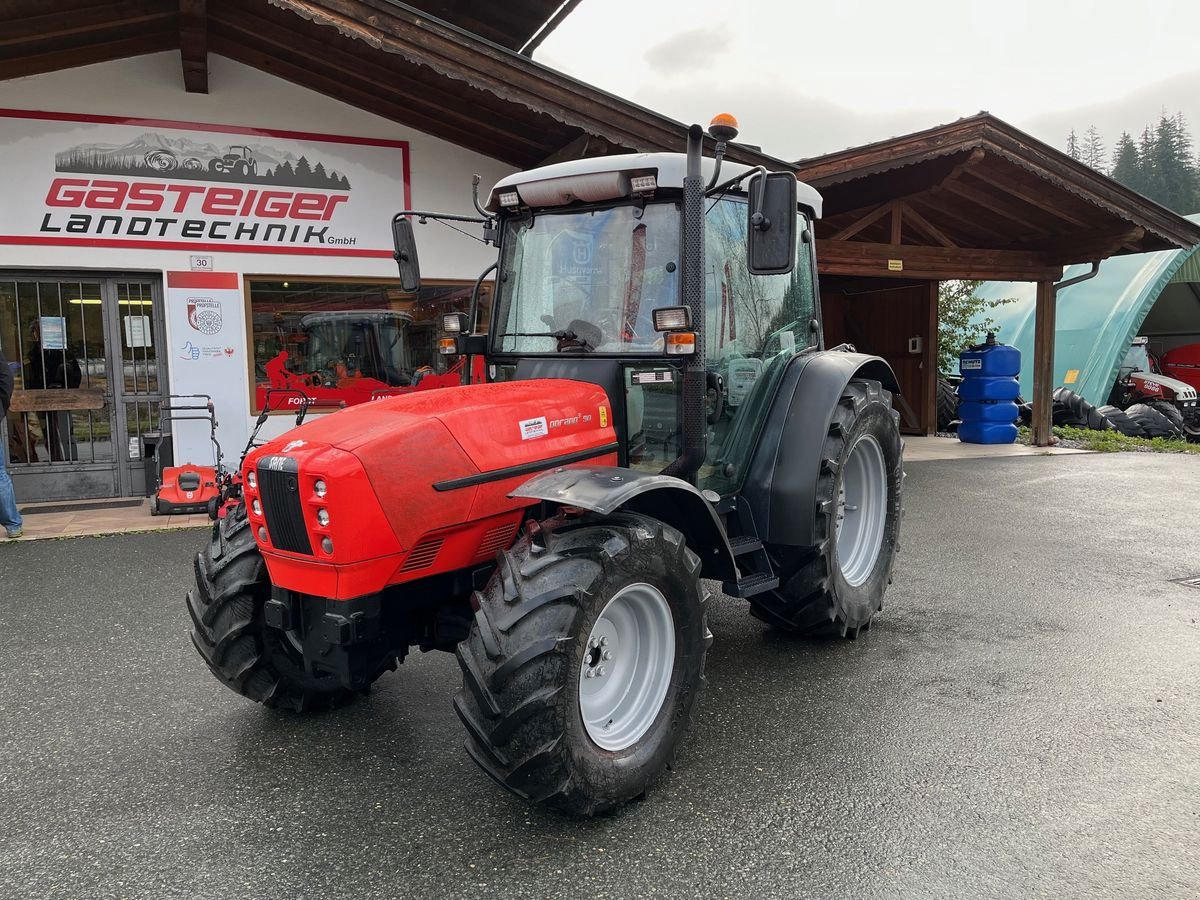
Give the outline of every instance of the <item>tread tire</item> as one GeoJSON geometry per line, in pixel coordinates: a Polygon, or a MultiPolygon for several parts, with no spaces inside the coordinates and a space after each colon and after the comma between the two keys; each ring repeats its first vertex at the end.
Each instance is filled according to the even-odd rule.
{"type": "Polygon", "coordinates": [[[360,693],[346,689],[333,677],[315,677],[305,673],[302,661],[281,632],[264,625],[263,606],[270,597],[270,585],[263,560],[254,540],[244,503],[216,523],[208,546],[194,560],[195,583],[185,599],[191,620],[192,643],[216,678],[232,691],[269,707],[289,709],[299,713],[318,712],[346,705],[360,693]]]}
{"type": "Polygon", "coordinates": [[[1066,388],[1060,387],[1053,392],[1052,424],[1085,428],[1096,430],[1105,430],[1109,427],[1103,415],[1099,413],[1098,409],[1080,395],[1066,388]]]}
{"type": "Polygon", "coordinates": [[[1173,422],[1157,409],[1146,404],[1139,403],[1131,406],[1124,411],[1142,429],[1145,437],[1152,438],[1175,438],[1179,436],[1173,422]]]}
{"type": "Polygon", "coordinates": [[[751,615],[788,633],[824,637],[842,636],[852,638],[869,628],[873,617],[882,607],[882,597],[889,582],[899,539],[903,469],[903,445],[899,433],[897,413],[891,408],[891,395],[876,381],[856,380],[848,383],[831,420],[822,455],[817,484],[816,534],[820,543],[806,548],[769,545],[768,550],[781,583],[780,588],[749,597],[751,615]],[[886,521],[879,553],[872,572],[862,585],[852,587],[844,578],[838,565],[835,520],[842,469],[856,440],[868,432],[878,440],[883,451],[887,482],[886,521]]]}
{"type": "Polygon", "coordinates": [[[1155,409],[1171,422],[1175,429],[1177,437],[1185,437],[1186,433],[1184,425],[1184,416],[1177,406],[1169,401],[1160,399],[1145,400],[1145,405],[1155,409]]]}
{"type": "Polygon", "coordinates": [[[467,730],[467,753],[495,781],[521,798],[582,816],[604,813],[645,795],[668,766],[678,744],[694,718],[704,682],[705,657],[712,639],[706,623],[708,597],[700,582],[700,561],[677,530],[649,517],[619,512],[609,517],[555,518],[529,526],[511,549],[500,553],[497,568],[485,589],[474,594],[475,620],[468,638],[456,651],[464,682],[453,703],[467,730]],[[593,624],[617,590],[637,581],[656,585],[667,599],[675,625],[675,663],[666,697],[650,729],[632,745],[620,751],[603,751],[589,739],[580,713],[579,676],[593,624]]]}
{"type": "Polygon", "coordinates": [[[1138,437],[1145,437],[1145,432],[1139,424],[1118,407],[1110,405],[1106,405],[1097,408],[1098,412],[1106,418],[1112,428],[1125,436],[1138,437]]]}
{"type": "Polygon", "coordinates": [[[939,378],[937,382],[936,407],[937,421],[937,430],[944,433],[950,431],[958,422],[958,396],[955,386],[946,379],[939,378]]]}

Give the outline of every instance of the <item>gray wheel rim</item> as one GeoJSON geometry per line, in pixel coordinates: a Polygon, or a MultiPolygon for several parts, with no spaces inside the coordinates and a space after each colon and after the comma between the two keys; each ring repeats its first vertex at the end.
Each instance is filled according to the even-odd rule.
{"type": "Polygon", "coordinates": [[[836,544],[839,567],[847,583],[856,587],[866,582],[873,570],[881,551],[887,515],[887,479],[883,452],[877,438],[864,433],[853,445],[843,467],[839,489],[836,523],[836,544]]]}
{"type": "Polygon", "coordinates": [[[647,583],[634,583],[623,588],[607,603],[589,634],[579,676],[579,696],[582,719],[589,738],[604,751],[620,751],[632,746],[650,729],[664,703],[670,684],[675,662],[675,639],[673,618],[666,598],[659,589],[647,583]]]}

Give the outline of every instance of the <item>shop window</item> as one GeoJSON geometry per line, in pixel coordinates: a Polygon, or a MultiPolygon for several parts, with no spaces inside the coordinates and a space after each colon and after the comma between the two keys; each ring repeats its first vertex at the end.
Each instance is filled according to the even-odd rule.
{"type": "MultiPolygon", "coordinates": [[[[469,311],[473,282],[425,283],[418,293],[404,293],[395,282],[246,278],[250,310],[256,412],[262,409],[269,389],[298,389],[321,402],[354,404],[448,382],[462,363],[457,357],[444,357],[436,351],[443,314],[469,311]]],[[[478,330],[488,329],[492,291],[487,284],[481,290],[478,330]]]]}

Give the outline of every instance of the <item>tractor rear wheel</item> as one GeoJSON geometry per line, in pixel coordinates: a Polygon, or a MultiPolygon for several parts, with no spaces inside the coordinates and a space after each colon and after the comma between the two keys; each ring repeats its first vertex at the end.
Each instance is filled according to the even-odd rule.
{"type": "Polygon", "coordinates": [[[455,708],[467,729],[466,750],[488,775],[519,797],[577,814],[593,816],[643,796],[665,769],[693,717],[704,680],[704,662],[711,639],[706,623],[707,596],[700,584],[700,561],[676,530],[650,517],[619,513],[609,517],[556,518],[530,525],[512,549],[503,553],[487,587],[474,595],[475,619],[469,638],[457,647],[464,685],[455,698],[455,708]]]}
{"type": "Polygon", "coordinates": [[[817,482],[816,545],[809,547],[767,546],[781,583],[780,588],[750,597],[752,615],[782,630],[798,634],[853,637],[870,626],[890,579],[898,538],[901,513],[902,443],[890,395],[877,381],[852,381],[842,394],[827,432],[817,482]]]}
{"type": "Polygon", "coordinates": [[[265,624],[263,606],[270,597],[270,584],[243,503],[216,524],[208,547],[195,557],[195,584],[185,598],[192,622],[191,635],[193,644],[217,679],[235,692],[270,707],[286,708],[298,712],[315,712],[342,706],[357,696],[332,677],[316,677],[305,673],[301,652],[288,634],[265,624]]]}

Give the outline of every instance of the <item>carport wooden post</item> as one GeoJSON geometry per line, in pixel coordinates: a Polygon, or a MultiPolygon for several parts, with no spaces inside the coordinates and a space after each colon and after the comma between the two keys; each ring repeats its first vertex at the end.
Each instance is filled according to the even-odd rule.
{"type": "Polygon", "coordinates": [[[1052,440],[1052,403],[1056,306],[1056,289],[1054,281],[1043,280],[1037,282],[1035,315],[1032,426],[1032,443],[1036,446],[1049,446],[1052,440]]]}

